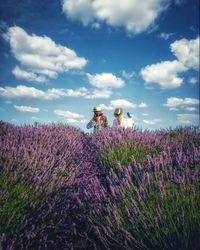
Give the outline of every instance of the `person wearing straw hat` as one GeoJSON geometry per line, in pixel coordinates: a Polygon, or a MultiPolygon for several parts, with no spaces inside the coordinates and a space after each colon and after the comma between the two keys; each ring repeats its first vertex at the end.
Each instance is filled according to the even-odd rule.
{"type": "Polygon", "coordinates": [[[94,107],[93,112],[94,112],[94,116],[93,117],[87,125],[87,129],[93,128],[95,132],[103,128],[106,128],[108,125],[107,121],[107,117],[103,115],[101,108],[102,107],[96,106],[98,107],[94,107]]]}
{"type": "Polygon", "coordinates": [[[134,121],[133,120],[129,112],[127,113],[128,117],[127,118],[123,117],[123,109],[121,108],[116,108],[114,112],[115,119],[113,121],[113,127],[117,127],[132,128],[133,126],[134,121]]]}

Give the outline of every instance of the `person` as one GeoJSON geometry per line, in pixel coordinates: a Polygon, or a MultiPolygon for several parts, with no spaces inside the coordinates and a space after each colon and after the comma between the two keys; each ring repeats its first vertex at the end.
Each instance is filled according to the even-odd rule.
{"type": "Polygon", "coordinates": [[[133,120],[129,112],[127,114],[128,118],[125,118],[123,115],[123,109],[121,108],[116,108],[114,112],[115,119],[113,121],[113,127],[117,127],[132,128],[133,126],[134,121],[133,120]]]}
{"type": "Polygon", "coordinates": [[[95,132],[103,128],[106,128],[108,125],[107,121],[107,117],[103,115],[101,108],[102,107],[96,106],[98,107],[94,107],[93,112],[94,112],[94,116],[93,117],[87,125],[87,129],[93,128],[95,132]]]}

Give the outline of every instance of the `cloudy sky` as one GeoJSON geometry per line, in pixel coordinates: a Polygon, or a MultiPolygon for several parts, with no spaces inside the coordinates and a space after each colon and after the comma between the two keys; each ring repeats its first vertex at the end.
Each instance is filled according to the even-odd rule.
{"type": "Polygon", "coordinates": [[[149,0],[145,1],[137,0],[42,0],[11,0],[3,0],[0,4],[0,119],[16,124],[28,124],[36,122],[44,123],[59,122],[67,123],[85,130],[86,124],[91,119],[93,106],[101,106],[111,126],[113,118],[113,110],[117,107],[124,108],[125,116],[127,111],[133,115],[136,127],[147,129],[154,129],[174,127],[181,125],[199,125],[199,29],[198,25],[199,15],[198,0],[149,0]]]}

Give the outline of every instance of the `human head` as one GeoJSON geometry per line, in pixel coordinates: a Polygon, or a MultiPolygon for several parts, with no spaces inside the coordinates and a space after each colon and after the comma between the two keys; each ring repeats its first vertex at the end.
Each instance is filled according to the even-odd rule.
{"type": "Polygon", "coordinates": [[[123,113],[123,109],[121,108],[116,108],[114,112],[114,116],[117,117],[121,116],[123,113]]]}
{"type": "Polygon", "coordinates": [[[93,113],[94,111],[95,115],[100,116],[98,115],[102,115],[102,112],[101,107],[98,106],[93,108],[93,113]]]}

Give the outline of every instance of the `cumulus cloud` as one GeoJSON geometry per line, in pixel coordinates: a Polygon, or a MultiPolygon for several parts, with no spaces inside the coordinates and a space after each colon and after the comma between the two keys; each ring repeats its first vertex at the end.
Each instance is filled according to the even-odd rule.
{"type": "Polygon", "coordinates": [[[38,89],[34,87],[28,87],[23,85],[19,85],[15,87],[10,87],[8,86],[4,87],[0,87],[0,96],[2,96],[9,99],[24,98],[32,99],[51,100],[59,99],[65,97],[82,97],[86,99],[88,99],[109,98],[112,94],[112,90],[103,89],[99,89],[89,90],[83,87],[76,89],[56,88],[52,88],[45,91],[38,89]]]}
{"type": "Polygon", "coordinates": [[[190,106],[197,105],[199,104],[199,100],[194,98],[185,98],[169,97],[171,98],[167,98],[167,102],[163,105],[167,107],[168,107],[170,111],[178,111],[180,109],[184,109],[190,111],[192,111],[197,110],[193,107],[190,106]]]}
{"type": "Polygon", "coordinates": [[[177,122],[179,123],[191,125],[189,124],[199,124],[199,115],[197,114],[177,114],[177,122]]]}
{"type": "Polygon", "coordinates": [[[195,39],[190,40],[184,39],[183,39],[176,41],[170,45],[171,50],[173,54],[177,57],[178,61],[183,64],[186,68],[190,69],[194,69],[198,70],[199,68],[199,37],[198,37],[195,39]]]}
{"type": "Polygon", "coordinates": [[[144,123],[150,125],[154,125],[159,123],[162,121],[159,119],[154,119],[150,120],[143,120],[144,123]]]}
{"type": "Polygon", "coordinates": [[[76,1],[70,0],[63,0],[62,8],[64,13],[73,20],[80,20],[83,24],[85,26],[89,24],[94,18],[94,13],[91,0],[80,0],[76,1]]]}
{"type": "Polygon", "coordinates": [[[87,74],[88,79],[90,84],[95,87],[99,89],[107,89],[116,88],[120,88],[124,86],[124,81],[120,78],[117,77],[111,73],[103,73],[101,74],[97,74],[93,75],[91,74],[87,74]]]}
{"type": "Polygon", "coordinates": [[[177,74],[181,72],[185,69],[183,65],[181,64],[176,60],[173,61],[165,61],[155,64],[149,65],[142,69],[141,71],[141,75],[147,84],[150,83],[159,84],[163,89],[174,88],[180,87],[183,82],[183,78],[179,78],[177,74]]]}
{"type": "Polygon", "coordinates": [[[10,87],[8,86],[4,87],[0,87],[0,96],[2,96],[10,99],[21,98],[39,99],[46,100],[52,100],[61,98],[65,96],[69,96],[78,97],[87,95],[88,92],[86,88],[80,88],[76,90],[70,89],[54,89],[56,88],[49,89],[46,91],[40,90],[36,88],[32,87],[28,87],[23,85],[19,85],[15,87],[10,87]]]}
{"type": "Polygon", "coordinates": [[[11,50],[13,54],[20,64],[22,66],[14,68],[13,73],[16,77],[24,80],[40,82],[45,82],[47,78],[56,78],[59,73],[65,72],[69,70],[78,69],[82,69],[86,65],[87,61],[84,57],[78,57],[75,51],[61,45],[57,44],[50,38],[46,36],[38,36],[34,34],[30,35],[24,30],[17,26],[8,28],[8,32],[4,34],[4,38],[10,43],[11,50]]]}
{"type": "Polygon", "coordinates": [[[100,106],[102,109],[109,110],[114,110],[114,109],[119,107],[124,108],[143,108],[148,106],[144,103],[142,103],[138,105],[131,102],[125,99],[117,99],[115,100],[111,100],[109,104],[108,105],[102,104],[100,104],[100,106]]]}
{"type": "Polygon", "coordinates": [[[21,67],[16,66],[13,70],[12,72],[15,77],[22,80],[28,81],[32,81],[40,83],[46,82],[47,80],[45,76],[42,76],[35,73],[29,71],[29,72],[20,68],[21,67]]]}
{"type": "Polygon", "coordinates": [[[108,89],[95,89],[90,92],[92,93],[88,93],[85,97],[87,99],[91,99],[106,98],[110,98],[112,94],[112,91],[108,89]]]}
{"type": "Polygon", "coordinates": [[[124,27],[128,33],[139,33],[146,30],[153,25],[160,14],[167,9],[169,5],[169,1],[165,0],[152,0],[148,1],[132,0],[123,0],[125,1],[117,0],[80,0],[76,1],[72,0],[63,0],[62,5],[63,11],[67,16],[73,20],[77,20],[81,21],[83,25],[91,24],[98,22],[104,22],[111,26],[116,27],[124,27]]]}
{"type": "Polygon", "coordinates": [[[20,106],[14,105],[14,108],[21,112],[30,113],[37,113],[41,110],[39,108],[35,108],[30,106],[22,106],[24,105],[20,106]]]}
{"type": "Polygon", "coordinates": [[[85,123],[86,121],[86,120],[83,115],[82,115],[69,111],[56,109],[55,111],[54,109],[54,113],[58,116],[63,118],[66,119],[67,122],[72,123],[85,123]]]}
{"type": "Polygon", "coordinates": [[[101,107],[106,110],[113,110],[118,107],[125,108],[136,108],[136,104],[134,104],[131,102],[127,100],[123,99],[119,99],[115,100],[111,100],[109,104],[108,105],[102,104],[100,104],[100,108],[101,107]]]}
{"type": "Polygon", "coordinates": [[[163,61],[152,65],[148,65],[141,69],[140,74],[147,84],[157,84],[163,89],[175,88],[180,87],[184,79],[177,75],[190,69],[198,70],[199,64],[199,36],[195,39],[190,40],[184,39],[178,40],[174,42],[170,45],[171,52],[178,58],[172,61],[163,61]]]}
{"type": "Polygon", "coordinates": [[[83,97],[87,95],[88,91],[85,87],[80,87],[82,88],[74,89],[63,89],[65,88],[58,89],[54,88],[50,89],[48,89],[47,94],[50,94],[48,95],[56,98],[56,97],[58,98],[63,96],[78,97],[83,97]]]}

